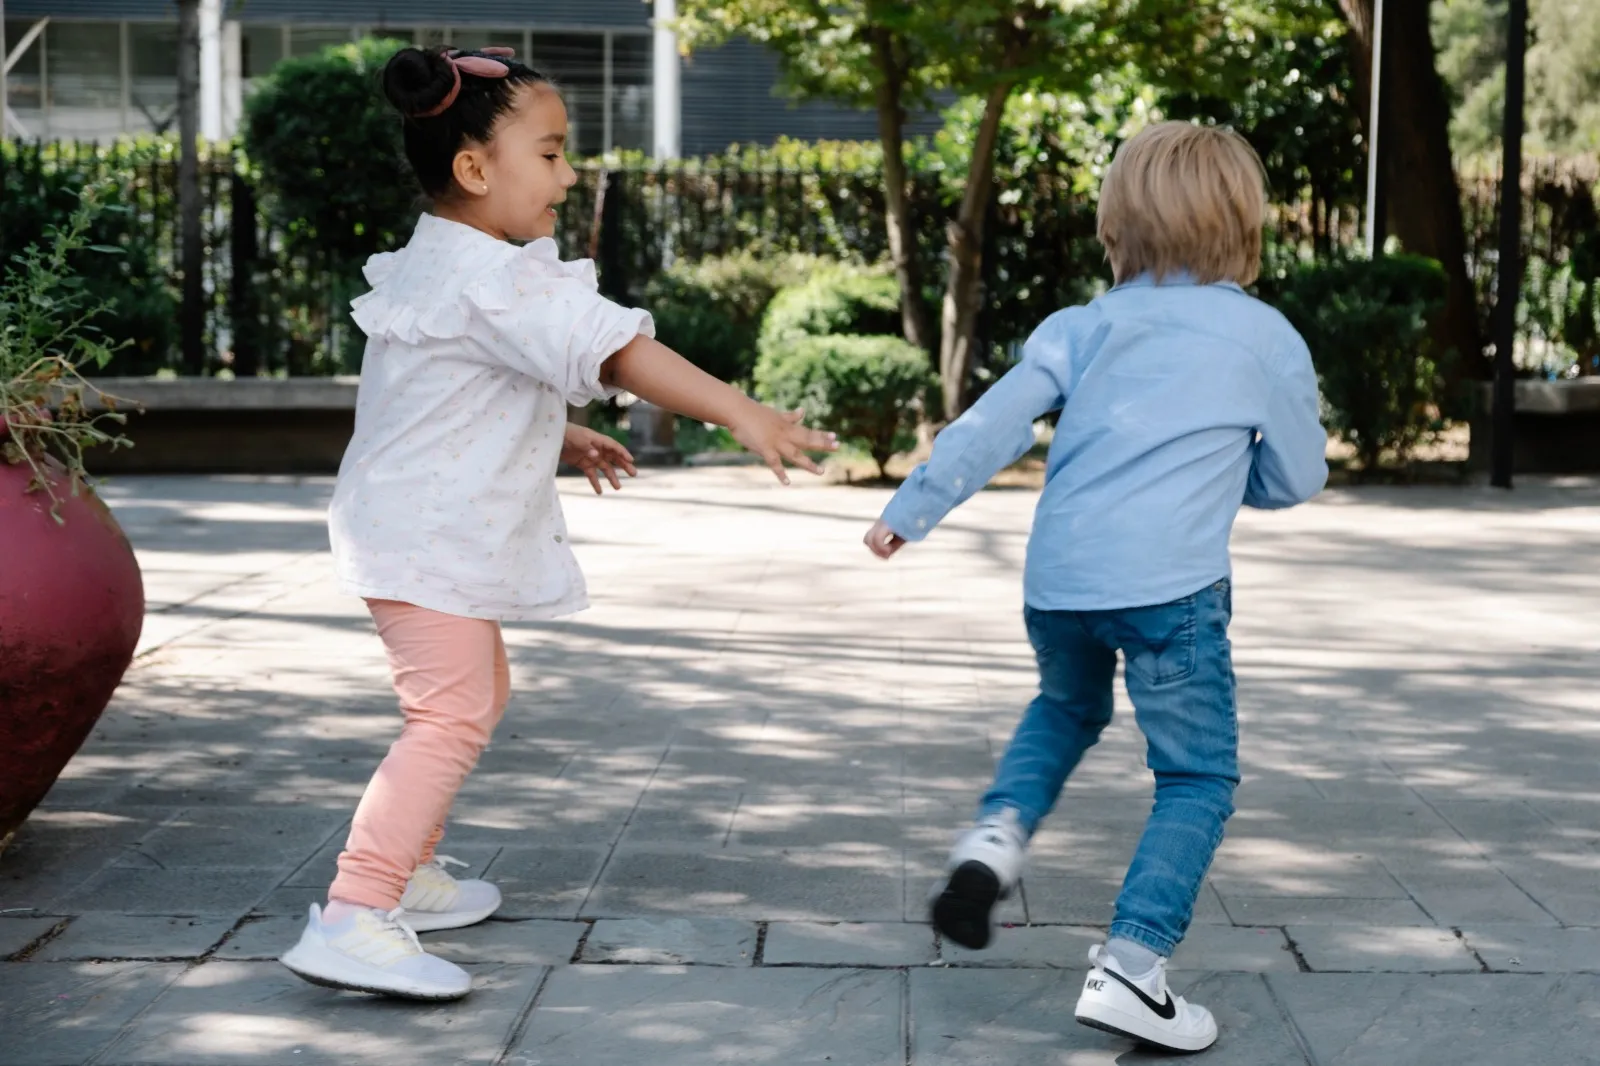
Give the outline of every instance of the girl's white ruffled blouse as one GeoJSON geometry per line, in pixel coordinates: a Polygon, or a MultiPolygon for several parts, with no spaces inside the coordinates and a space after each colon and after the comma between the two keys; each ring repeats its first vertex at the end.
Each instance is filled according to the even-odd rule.
{"type": "Polygon", "coordinates": [[[598,378],[603,362],[639,334],[655,335],[649,313],[620,306],[600,295],[591,260],[564,262],[548,237],[520,248],[463,225],[425,214],[404,249],[371,257],[364,271],[372,290],[353,301],[354,321],[368,336],[358,395],[354,435],[343,460],[330,511],[330,537],[341,589],[364,598],[396,600],[459,616],[499,620],[548,619],[586,608],[586,585],[572,552],[554,481],[569,405],[581,406],[609,394],[598,378]]]}

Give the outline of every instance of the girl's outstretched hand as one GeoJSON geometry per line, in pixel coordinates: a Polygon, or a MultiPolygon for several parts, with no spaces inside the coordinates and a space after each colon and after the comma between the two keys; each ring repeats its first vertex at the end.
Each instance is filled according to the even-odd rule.
{"type": "Polygon", "coordinates": [[[599,477],[603,474],[614,490],[620,490],[619,468],[630,477],[637,477],[632,455],[624,446],[606,435],[587,428],[569,423],[566,427],[560,459],[560,463],[577,468],[585,474],[597,495],[604,491],[599,477]]]}
{"type": "Polygon", "coordinates": [[[747,414],[729,426],[730,432],[742,447],[761,457],[784,485],[791,483],[784,463],[821,475],[822,469],[806,452],[836,452],[838,445],[836,434],[810,429],[803,425],[804,410],[783,413],[761,404],[750,403],[747,414]]]}

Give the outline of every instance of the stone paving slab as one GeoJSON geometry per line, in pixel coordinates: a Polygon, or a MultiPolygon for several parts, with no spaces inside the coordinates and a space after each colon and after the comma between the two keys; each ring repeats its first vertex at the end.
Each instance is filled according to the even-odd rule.
{"type": "Polygon", "coordinates": [[[582,913],[586,916],[718,914],[750,920],[821,920],[890,921],[900,919],[904,908],[902,851],[865,845],[835,848],[710,850],[618,847],[582,913]]]}
{"type": "Polygon", "coordinates": [[[477,963],[500,963],[520,965],[559,966],[571,962],[580,942],[590,929],[588,923],[545,920],[504,921],[494,920],[470,928],[421,934],[421,939],[426,950],[461,965],[477,963]]]}
{"type": "Polygon", "coordinates": [[[5,1066],[57,1066],[85,1062],[105,1048],[177,979],[185,967],[178,963],[23,963],[0,963],[0,1030],[5,1066]]]}
{"type": "Polygon", "coordinates": [[[501,889],[504,901],[498,916],[510,919],[543,918],[571,919],[576,917],[605,865],[609,852],[599,847],[551,847],[547,848],[507,847],[502,849],[484,874],[501,889]]]}
{"type": "Polygon", "coordinates": [[[60,919],[49,917],[17,916],[0,916],[0,961],[21,951],[60,924],[60,919]]]}
{"type": "Polygon", "coordinates": [[[1222,898],[1226,913],[1237,924],[1246,926],[1327,925],[1388,926],[1437,926],[1433,919],[1411,899],[1386,899],[1234,896],[1224,894],[1222,898]]]}
{"type": "Polygon", "coordinates": [[[1397,972],[1434,973],[1452,971],[1481,971],[1481,965],[1461,939],[1451,930],[1410,927],[1345,926],[1292,926],[1287,929],[1288,936],[1312,971],[1329,972],[1397,972]]]}
{"type": "Polygon", "coordinates": [[[89,960],[150,960],[197,958],[203,956],[227,934],[234,924],[231,920],[202,918],[171,918],[95,913],[73,919],[66,929],[42,948],[34,958],[42,962],[89,960]]]}
{"type": "Polygon", "coordinates": [[[951,966],[989,968],[1044,968],[1083,971],[1087,968],[1087,952],[1092,945],[1105,943],[1105,929],[1075,926],[1039,926],[998,927],[988,947],[980,950],[968,949],[949,941],[941,942],[941,958],[951,966]]]}
{"type": "Polygon", "coordinates": [[[751,966],[755,960],[760,931],[753,923],[724,919],[659,918],[655,919],[603,919],[595,922],[582,951],[580,961],[587,963],[620,963],[682,965],[751,966]]]}
{"type": "MultiPolygon", "coordinates": [[[[1088,943],[1101,939],[1153,786],[1126,696],[1039,835],[1023,888],[1000,909],[1002,965],[932,965],[925,900],[1036,683],[1017,598],[1031,494],[981,493],[931,539],[884,567],[861,550],[858,537],[887,497],[877,490],[781,489],[748,472],[648,473],[615,498],[563,492],[594,608],[572,620],[506,627],[515,691],[505,724],[456,803],[445,847],[503,886],[506,920],[426,938],[487,981],[464,1005],[422,1011],[301,986],[272,961],[298,936],[309,903],[322,899],[346,821],[399,725],[381,648],[359,603],[336,594],[326,544],[327,479],[124,479],[107,488],[142,558],[151,610],[140,658],[91,738],[0,862],[0,923],[1,938],[52,928],[158,930],[171,918],[234,929],[200,965],[26,961],[0,965],[0,1049],[19,1023],[30,1055],[53,1064],[166,1066],[169,1061],[396,1063],[399,1041],[433,1061],[493,1061],[519,1066],[616,1061],[806,1061],[815,1027],[823,1060],[905,1063],[915,1027],[916,1061],[1126,1063],[1149,1058],[1070,1022],[1088,943]],[[590,920],[767,923],[764,966],[571,965],[590,920]],[[953,998],[948,1032],[926,1035],[939,1013],[917,990],[941,982],[953,998]],[[327,1007],[337,1020],[326,1033],[307,1027],[327,1007]]],[[[1600,538],[1600,484],[1522,482],[1515,494],[1419,488],[1343,491],[1291,513],[1242,515],[1235,537],[1242,777],[1234,819],[1174,966],[1174,984],[1218,1011],[1225,1042],[1208,1062],[1302,1062],[1286,1026],[1314,1035],[1318,1066],[1509,1061],[1514,1036],[1564,1062],[1586,1061],[1564,1027],[1595,999],[1589,969],[1600,919],[1600,801],[1594,799],[1594,692],[1600,691],[1600,572],[1572,565],[1600,538]],[[1482,1058],[1465,1037],[1484,1019],[1497,1027],[1482,1058]],[[1305,965],[1361,968],[1352,974],[1293,972],[1305,965]]],[[[156,935],[180,956],[198,951],[194,937],[156,935]]],[[[132,935],[116,952],[152,951],[132,935]]]]}
{"type": "Polygon", "coordinates": [[[280,1064],[342,1066],[352,1062],[491,1064],[497,1060],[517,1020],[546,974],[543,967],[492,966],[472,968],[474,992],[456,1004],[428,1005],[368,996],[334,994],[302,981],[276,963],[209,962],[183,973],[104,1055],[104,1061],[122,1066],[276,1066],[280,1064]]]}
{"type": "Polygon", "coordinates": [[[1193,925],[1170,961],[1171,971],[1196,971],[1253,973],[1297,972],[1299,968],[1283,930],[1275,928],[1238,928],[1210,925],[1193,925]]]}
{"type": "Polygon", "coordinates": [[[1600,973],[1600,929],[1556,928],[1521,925],[1474,925],[1463,929],[1462,936],[1468,947],[1493,971],[1512,973],[1600,973]]]}
{"type": "Polygon", "coordinates": [[[748,971],[712,968],[576,966],[553,972],[523,1037],[507,1061],[518,1066],[639,1066],[703,1066],[708,1063],[834,1064],[838,1066],[902,1066],[905,1060],[902,1026],[905,976],[892,971],[814,970],[781,968],[748,971]]]}
{"type": "Polygon", "coordinates": [[[1407,1066],[1460,1066],[1464,1063],[1588,1063],[1596,1060],[1595,1034],[1600,1031],[1600,977],[1589,976],[1296,974],[1267,977],[1283,1005],[1291,1012],[1317,1063],[1332,1066],[1403,1063],[1407,1066]]]}
{"type": "MultiPolygon", "coordinates": [[[[1133,1043],[1077,1024],[1072,1015],[1083,986],[1083,972],[1053,971],[932,969],[910,971],[912,1027],[910,1062],[915,1066],[1126,1066],[1136,1063],[1173,1062],[1173,1056],[1138,1050],[1133,1043]]],[[[1206,1004],[1214,1012],[1223,1035],[1205,1060],[1236,1066],[1289,1066],[1306,1062],[1291,1029],[1259,975],[1174,975],[1170,985],[1176,993],[1206,1004]]]]}
{"type": "Polygon", "coordinates": [[[216,959],[230,961],[268,961],[277,959],[297,942],[306,925],[306,915],[302,913],[294,915],[251,917],[238,926],[213,954],[216,959]]]}
{"type": "Polygon", "coordinates": [[[822,923],[776,922],[768,926],[763,952],[764,964],[770,966],[802,965],[809,966],[884,967],[924,966],[933,963],[937,958],[933,931],[927,925],[904,923],[822,923]]]}
{"type": "Polygon", "coordinates": [[[105,869],[59,900],[60,907],[68,913],[107,912],[135,915],[235,917],[246,913],[263,894],[264,889],[285,877],[291,868],[157,869],[116,866],[105,869]]]}
{"type": "Polygon", "coordinates": [[[1453,927],[1476,923],[1516,923],[1554,926],[1558,924],[1551,914],[1491,863],[1481,858],[1453,855],[1446,859],[1414,854],[1404,858],[1390,858],[1385,865],[1410,896],[1440,924],[1453,927]]]}

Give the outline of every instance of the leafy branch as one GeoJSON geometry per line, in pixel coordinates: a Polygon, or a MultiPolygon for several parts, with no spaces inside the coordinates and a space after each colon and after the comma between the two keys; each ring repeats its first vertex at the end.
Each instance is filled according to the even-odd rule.
{"type": "Polygon", "coordinates": [[[62,524],[57,488],[64,476],[70,494],[76,496],[89,479],[83,463],[84,449],[92,446],[131,447],[131,442],[109,426],[126,424],[126,416],[117,410],[117,401],[91,384],[80,371],[88,366],[104,367],[125,344],[109,345],[91,320],[107,310],[107,303],[94,298],[70,261],[79,253],[120,254],[120,248],[91,244],[87,234],[104,207],[105,189],[89,185],[66,224],[49,229],[46,242],[26,248],[0,280],[0,462],[29,466],[33,475],[27,491],[44,491],[50,497],[52,519],[62,524]]]}

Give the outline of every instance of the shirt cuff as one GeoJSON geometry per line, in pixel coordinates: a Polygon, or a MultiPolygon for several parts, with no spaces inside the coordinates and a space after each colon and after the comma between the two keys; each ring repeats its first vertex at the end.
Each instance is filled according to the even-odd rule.
{"type": "Polygon", "coordinates": [[[946,512],[936,506],[922,494],[914,490],[908,491],[909,485],[900,490],[885,508],[881,520],[896,534],[908,542],[919,542],[925,539],[943,518],[946,512]]]}

